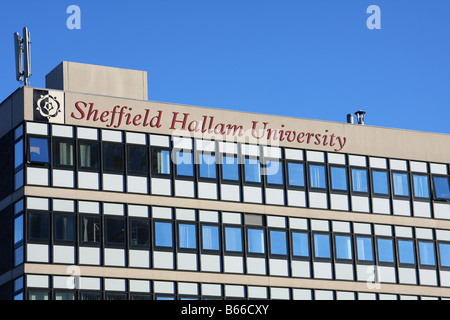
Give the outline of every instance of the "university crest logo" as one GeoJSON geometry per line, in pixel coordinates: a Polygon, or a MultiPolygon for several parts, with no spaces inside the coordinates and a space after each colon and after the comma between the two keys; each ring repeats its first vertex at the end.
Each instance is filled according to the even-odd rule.
{"type": "Polygon", "coordinates": [[[59,123],[64,123],[64,93],[62,92],[42,90],[34,90],[33,97],[33,119],[40,122],[59,123]]]}

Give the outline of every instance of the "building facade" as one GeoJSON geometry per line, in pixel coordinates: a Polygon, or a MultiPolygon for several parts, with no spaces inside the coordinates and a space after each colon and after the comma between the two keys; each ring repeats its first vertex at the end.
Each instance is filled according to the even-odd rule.
{"type": "Polygon", "coordinates": [[[0,298],[20,300],[179,299],[351,299],[445,299],[450,297],[450,135],[256,114],[148,101],[146,72],[64,62],[46,76],[46,88],[21,87],[0,105],[0,254],[0,298]]]}

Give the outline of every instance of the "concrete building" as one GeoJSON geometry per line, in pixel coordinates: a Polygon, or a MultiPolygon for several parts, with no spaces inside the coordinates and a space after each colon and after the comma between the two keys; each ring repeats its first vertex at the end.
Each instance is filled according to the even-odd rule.
{"type": "Polygon", "coordinates": [[[47,299],[285,299],[441,299],[450,297],[450,135],[266,115],[148,101],[146,72],[63,62],[46,76],[46,88],[21,87],[10,95],[0,106],[0,299],[47,299]]]}

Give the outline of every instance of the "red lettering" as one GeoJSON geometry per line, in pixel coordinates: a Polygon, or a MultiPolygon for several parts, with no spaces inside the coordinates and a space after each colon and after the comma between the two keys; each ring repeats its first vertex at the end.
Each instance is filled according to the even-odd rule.
{"type": "Polygon", "coordinates": [[[170,128],[171,129],[175,129],[175,125],[177,122],[182,123],[181,131],[182,130],[186,130],[186,125],[187,119],[189,115],[188,113],[184,113],[184,119],[182,120],[177,120],[178,112],[173,112],[173,117],[172,124],[170,128]]]}
{"type": "Polygon", "coordinates": [[[75,107],[78,111],[80,113],[80,117],[79,118],[75,116],[73,112],[71,113],[71,117],[72,117],[78,120],[82,120],[83,119],[85,115],[82,109],[79,105],[80,103],[83,104],[84,104],[84,108],[88,107],[86,103],[82,101],[79,101],[75,103],[75,107]]]}
{"type": "Polygon", "coordinates": [[[99,120],[98,114],[98,110],[94,109],[93,110],[94,103],[89,103],[90,106],[87,118],[86,119],[86,120],[90,120],[91,116],[93,116],[93,120],[94,122],[99,120]]]}
{"type": "Polygon", "coordinates": [[[133,118],[133,124],[134,126],[138,126],[140,125],[140,121],[138,124],[137,120],[138,122],[142,117],[143,116],[139,114],[137,115],[133,118]]]}
{"type": "Polygon", "coordinates": [[[100,119],[101,122],[106,122],[108,121],[107,117],[108,117],[110,112],[109,111],[105,111],[101,114],[100,119]]]}

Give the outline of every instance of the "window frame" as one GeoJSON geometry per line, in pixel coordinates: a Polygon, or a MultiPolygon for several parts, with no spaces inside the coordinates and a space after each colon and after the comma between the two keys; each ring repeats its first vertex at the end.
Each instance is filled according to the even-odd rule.
{"type": "Polygon", "coordinates": [[[245,251],[246,251],[246,244],[243,225],[239,224],[224,224],[222,225],[223,247],[223,254],[229,256],[243,256],[245,251]],[[240,251],[232,250],[228,250],[227,247],[227,236],[226,229],[228,228],[239,229],[239,235],[240,233],[241,240],[240,247],[241,245],[240,251]]]}
{"type": "Polygon", "coordinates": [[[406,171],[395,170],[391,170],[391,177],[392,191],[392,195],[393,199],[398,199],[407,200],[411,199],[412,193],[412,188],[410,172],[406,171]],[[407,187],[408,195],[401,195],[395,194],[396,189],[395,188],[395,182],[394,175],[396,175],[397,174],[401,174],[406,176],[407,180],[407,187]]]}
{"type": "Polygon", "coordinates": [[[174,167],[175,165],[172,160],[172,149],[168,147],[161,147],[151,146],[150,149],[149,173],[151,177],[156,178],[172,178],[174,174],[174,167]],[[165,151],[169,153],[169,160],[168,167],[170,171],[169,173],[161,173],[155,172],[154,167],[154,162],[156,162],[154,156],[157,151],[165,151]]]}
{"type": "Polygon", "coordinates": [[[335,262],[342,263],[353,264],[355,260],[355,252],[353,235],[352,233],[338,232],[334,232],[333,235],[333,253],[335,258],[335,262]],[[336,237],[349,237],[351,247],[350,250],[351,258],[339,258],[338,255],[337,248],[338,250],[337,244],[336,237]]]}
{"type": "Polygon", "coordinates": [[[312,250],[312,255],[313,261],[318,262],[332,262],[334,258],[333,253],[334,255],[332,234],[331,232],[319,231],[312,231],[311,234],[312,242],[311,246],[312,250]],[[328,236],[328,241],[329,249],[328,247],[329,253],[329,257],[320,257],[316,256],[316,235],[319,236],[328,236]]]}
{"type": "Polygon", "coordinates": [[[438,174],[432,174],[431,176],[430,183],[432,188],[431,195],[432,193],[433,200],[441,201],[450,202],[450,196],[447,198],[438,197],[434,179],[434,177],[447,179],[447,183],[449,184],[449,191],[450,189],[450,176],[446,175],[438,174]]]}
{"type": "Polygon", "coordinates": [[[74,170],[75,166],[76,166],[77,152],[77,144],[75,140],[76,139],[71,138],[57,137],[52,137],[52,167],[62,169],[74,170]],[[56,147],[59,142],[71,142],[72,144],[73,151],[72,160],[72,165],[67,165],[57,164],[56,161],[56,147]]]}
{"type": "Polygon", "coordinates": [[[104,238],[104,231],[102,217],[98,214],[79,214],[78,217],[78,240],[79,246],[98,247],[102,247],[104,238]],[[99,241],[85,241],[84,242],[82,232],[83,234],[83,218],[85,218],[98,219],[99,227],[99,241]]]}
{"type": "Polygon", "coordinates": [[[285,164],[286,184],[287,188],[291,190],[306,190],[308,185],[306,169],[307,166],[305,161],[287,160],[285,160],[285,164]],[[289,168],[289,164],[292,164],[290,163],[295,164],[302,165],[303,175],[303,186],[292,185],[290,182],[289,168]]]}
{"type": "MultiPolygon", "coordinates": [[[[450,262],[449,265],[442,265],[442,260],[441,249],[440,245],[445,245],[450,247],[450,241],[437,241],[436,246],[437,251],[438,249],[437,258],[438,256],[439,266],[440,270],[450,271],[450,262]]],[[[448,260],[450,261],[450,254],[448,260]]]]}
{"type": "Polygon", "coordinates": [[[201,222],[200,224],[199,222],[199,231],[198,229],[199,237],[199,243],[198,247],[199,247],[201,253],[208,254],[212,254],[219,255],[222,253],[222,249],[224,246],[222,243],[222,239],[223,239],[221,231],[222,231],[220,224],[214,223],[205,222],[201,222]],[[217,238],[219,248],[217,249],[205,249],[203,245],[203,237],[204,239],[203,232],[203,228],[204,226],[209,227],[215,227],[217,228],[218,236],[218,240],[217,238]]]}
{"type": "Polygon", "coordinates": [[[376,242],[375,247],[376,245],[376,257],[377,265],[384,266],[396,266],[397,262],[396,245],[395,239],[393,237],[385,236],[376,236],[375,238],[376,242]],[[380,251],[379,240],[387,240],[391,241],[392,249],[392,260],[394,260],[390,262],[388,261],[381,261],[380,258],[380,251]]]}
{"type": "Polygon", "coordinates": [[[411,185],[412,193],[411,191],[412,197],[412,199],[415,201],[423,201],[427,202],[431,201],[432,195],[432,193],[430,181],[430,175],[426,173],[411,172],[411,185]],[[414,181],[414,176],[419,176],[426,177],[427,179],[427,185],[428,197],[422,197],[416,196],[416,189],[414,181]]]}
{"type": "Polygon", "coordinates": [[[125,160],[125,171],[127,175],[135,176],[148,177],[150,173],[150,154],[148,146],[144,145],[136,144],[126,144],[125,147],[125,151],[126,155],[125,160]],[[145,149],[146,151],[146,159],[145,172],[130,169],[130,162],[131,158],[130,151],[131,148],[136,148],[145,149]]]}
{"type": "Polygon", "coordinates": [[[329,178],[327,166],[327,163],[317,162],[306,162],[307,166],[307,180],[308,190],[314,192],[319,192],[328,193],[329,187],[329,178]],[[325,176],[324,178],[325,186],[326,187],[314,187],[311,185],[312,181],[311,172],[311,167],[314,166],[318,166],[323,167],[323,172],[325,176]]]}
{"type": "Polygon", "coordinates": [[[350,183],[348,173],[349,175],[349,169],[347,165],[342,165],[336,164],[332,163],[334,164],[329,164],[328,167],[329,173],[328,171],[329,180],[330,192],[334,193],[335,194],[349,194],[350,190],[350,183]],[[336,168],[345,169],[345,178],[346,190],[333,188],[333,179],[332,168],[336,168]]]}
{"type": "Polygon", "coordinates": [[[242,181],[243,185],[252,186],[263,186],[264,180],[263,171],[263,167],[262,160],[260,156],[247,155],[243,155],[240,157],[242,169],[242,181]],[[246,176],[246,169],[247,163],[246,165],[247,160],[254,160],[258,161],[259,167],[259,180],[258,182],[254,181],[247,181],[246,176]]]}
{"type": "Polygon", "coordinates": [[[104,241],[104,246],[108,248],[117,248],[122,249],[126,248],[127,244],[128,237],[127,230],[128,226],[127,225],[127,220],[126,218],[122,216],[108,215],[104,215],[103,217],[104,241]],[[108,228],[109,230],[108,222],[110,221],[121,221],[123,224],[123,241],[119,243],[120,242],[113,242],[109,241],[108,234],[108,228]]]}
{"type": "Polygon", "coordinates": [[[187,180],[191,181],[195,180],[195,179],[197,175],[196,164],[195,151],[191,149],[172,149],[172,155],[171,153],[172,158],[174,177],[175,179],[182,180],[187,180]],[[178,168],[179,164],[177,162],[178,157],[178,153],[187,153],[191,155],[191,159],[192,163],[191,162],[192,170],[192,175],[183,175],[178,173],[178,168]]]}
{"type": "Polygon", "coordinates": [[[26,232],[26,237],[24,237],[24,242],[26,238],[26,243],[46,244],[50,244],[51,243],[52,235],[52,229],[51,231],[52,224],[51,213],[50,211],[30,210],[28,210],[26,216],[25,228],[26,232]],[[46,216],[47,218],[46,226],[47,228],[47,234],[46,238],[42,237],[37,238],[31,237],[31,230],[30,228],[32,227],[31,220],[31,216],[33,215],[46,216]]]}
{"type": "Polygon", "coordinates": [[[268,248],[267,250],[270,258],[281,259],[288,259],[290,255],[289,238],[289,233],[288,229],[284,228],[269,227],[271,228],[267,228],[268,248]],[[273,253],[272,250],[272,236],[271,232],[284,232],[285,234],[285,243],[286,253],[282,254],[278,253],[273,253]]]}
{"type": "Polygon", "coordinates": [[[283,158],[265,157],[262,159],[261,166],[261,171],[265,185],[265,187],[270,188],[284,189],[284,188],[286,184],[286,177],[285,162],[283,158]],[[281,170],[281,176],[282,182],[280,183],[270,183],[269,180],[269,175],[267,174],[268,170],[267,163],[270,162],[278,162],[279,166],[281,170]]]}
{"type": "Polygon", "coordinates": [[[437,250],[436,241],[435,240],[423,239],[417,239],[416,243],[418,255],[418,267],[421,269],[429,269],[436,270],[438,267],[438,254],[437,250]],[[433,246],[432,255],[433,253],[434,264],[424,264],[422,261],[421,247],[420,244],[422,243],[430,244],[433,246]]]}
{"type": "Polygon", "coordinates": [[[267,236],[267,232],[266,228],[262,226],[252,225],[246,225],[245,228],[245,240],[244,238],[245,249],[246,255],[250,257],[266,257],[268,252],[267,236]],[[250,251],[250,244],[249,230],[258,230],[263,232],[262,236],[263,252],[258,252],[250,251]]]}
{"type": "Polygon", "coordinates": [[[76,154],[77,163],[76,168],[77,166],[78,171],[89,172],[94,172],[99,173],[102,169],[102,150],[100,142],[95,140],[77,139],[77,143],[76,154]],[[82,152],[80,150],[82,144],[96,145],[97,147],[97,157],[98,161],[96,167],[90,167],[82,166],[81,156],[82,152]]]}
{"type": "Polygon", "coordinates": [[[176,237],[176,244],[177,250],[178,252],[193,253],[198,253],[199,251],[199,232],[198,223],[193,221],[180,220],[176,220],[176,232],[177,230],[176,237]],[[194,226],[195,230],[195,248],[191,248],[183,247],[181,246],[180,227],[180,225],[187,225],[194,226]]]}
{"type": "Polygon", "coordinates": [[[242,177],[241,158],[239,155],[232,153],[219,153],[217,154],[220,156],[219,160],[216,156],[216,160],[219,165],[219,170],[218,172],[220,177],[220,181],[223,183],[229,184],[240,185],[242,180],[242,177]],[[237,180],[227,179],[224,178],[224,157],[234,158],[236,160],[237,176],[237,180]]]}
{"type": "Polygon", "coordinates": [[[152,243],[152,250],[157,251],[174,252],[177,245],[177,242],[175,238],[175,228],[174,221],[171,219],[152,219],[152,223],[151,228],[153,231],[151,235],[152,243]],[[167,223],[171,225],[171,245],[169,246],[163,246],[157,245],[156,236],[157,238],[157,231],[156,224],[159,223],[167,223]]]}
{"type": "Polygon", "coordinates": [[[51,164],[52,160],[52,151],[51,140],[49,137],[36,135],[27,135],[26,138],[26,156],[27,164],[29,165],[43,167],[49,168],[51,164]],[[35,139],[44,140],[47,142],[47,161],[40,161],[32,160],[31,157],[31,139],[35,139]]]}
{"type": "Polygon", "coordinates": [[[138,249],[150,249],[152,244],[152,231],[151,233],[152,225],[151,220],[147,218],[139,217],[128,217],[127,221],[128,225],[128,244],[129,248],[138,249]],[[132,235],[133,233],[132,228],[133,224],[132,221],[145,222],[147,223],[148,240],[148,244],[136,244],[132,243],[132,235]]]}
{"type": "Polygon", "coordinates": [[[102,173],[120,174],[124,175],[125,173],[126,168],[127,164],[126,153],[127,152],[124,143],[105,141],[101,143],[102,163],[102,173]],[[106,160],[107,161],[111,160],[106,156],[105,151],[106,146],[110,146],[108,145],[115,147],[120,147],[122,148],[121,152],[122,156],[122,167],[121,169],[117,168],[107,168],[106,164],[106,160]]]}
{"type": "Polygon", "coordinates": [[[396,249],[396,259],[398,266],[398,267],[415,268],[416,268],[418,262],[417,259],[417,254],[418,254],[416,246],[416,239],[414,238],[407,238],[401,237],[395,239],[396,249]],[[406,263],[401,261],[400,254],[401,251],[399,247],[399,241],[412,242],[412,250],[414,261],[413,263],[406,263]]]}
{"type": "Polygon", "coordinates": [[[385,198],[390,199],[393,192],[391,184],[391,176],[389,170],[376,168],[371,168],[369,169],[370,179],[369,177],[370,183],[370,188],[371,192],[370,193],[372,197],[383,198],[385,198]],[[387,194],[385,193],[377,193],[375,189],[375,180],[373,176],[374,171],[375,172],[381,172],[385,174],[386,174],[386,180],[387,194]]]}
{"type": "Polygon", "coordinates": [[[351,166],[349,171],[349,175],[351,182],[351,193],[352,195],[356,195],[367,196],[371,194],[371,176],[370,178],[371,173],[369,169],[367,167],[351,166]],[[366,183],[367,191],[357,191],[354,189],[355,185],[353,177],[353,170],[356,170],[365,171],[366,175],[366,183]]]}
{"type": "Polygon", "coordinates": [[[53,212],[52,219],[52,224],[53,230],[52,234],[53,244],[65,245],[69,244],[70,245],[74,245],[79,242],[78,241],[78,231],[77,233],[78,227],[78,220],[76,214],[72,213],[64,212],[53,212]],[[73,235],[74,239],[72,240],[61,240],[57,239],[56,233],[58,228],[56,224],[57,222],[56,216],[65,216],[72,217],[74,226],[73,235]]]}
{"type": "Polygon", "coordinates": [[[357,264],[371,265],[375,265],[376,263],[376,254],[375,249],[374,236],[373,235],[363,234],[356,234],[354,235],[355,255],[355,260],[357,264]],[[359,258],[359,254],[358,241],[359,238],[365,238],[370,239],[371,243],[371,255],[372,259],[370,260],[363,260],[359,258]]]}
{"type": "Polygon", "coordinates": [[[221,168],[219,167],[218,158],[219,153],[210,151],[200,150],[196,150],[195,153],[194,159],[194,163],[197,168],[196,173],[197,171],[197,180],[203,182],[218,182],[219,180],[219,171],[221,168]],[[214,156],[214,159],[215,177],[202,177],[201,174],[201,166],[203,163],[203,155],[214,156]],[[202,159],[202,162],[200,162],[200,159],[202,159]]]}

